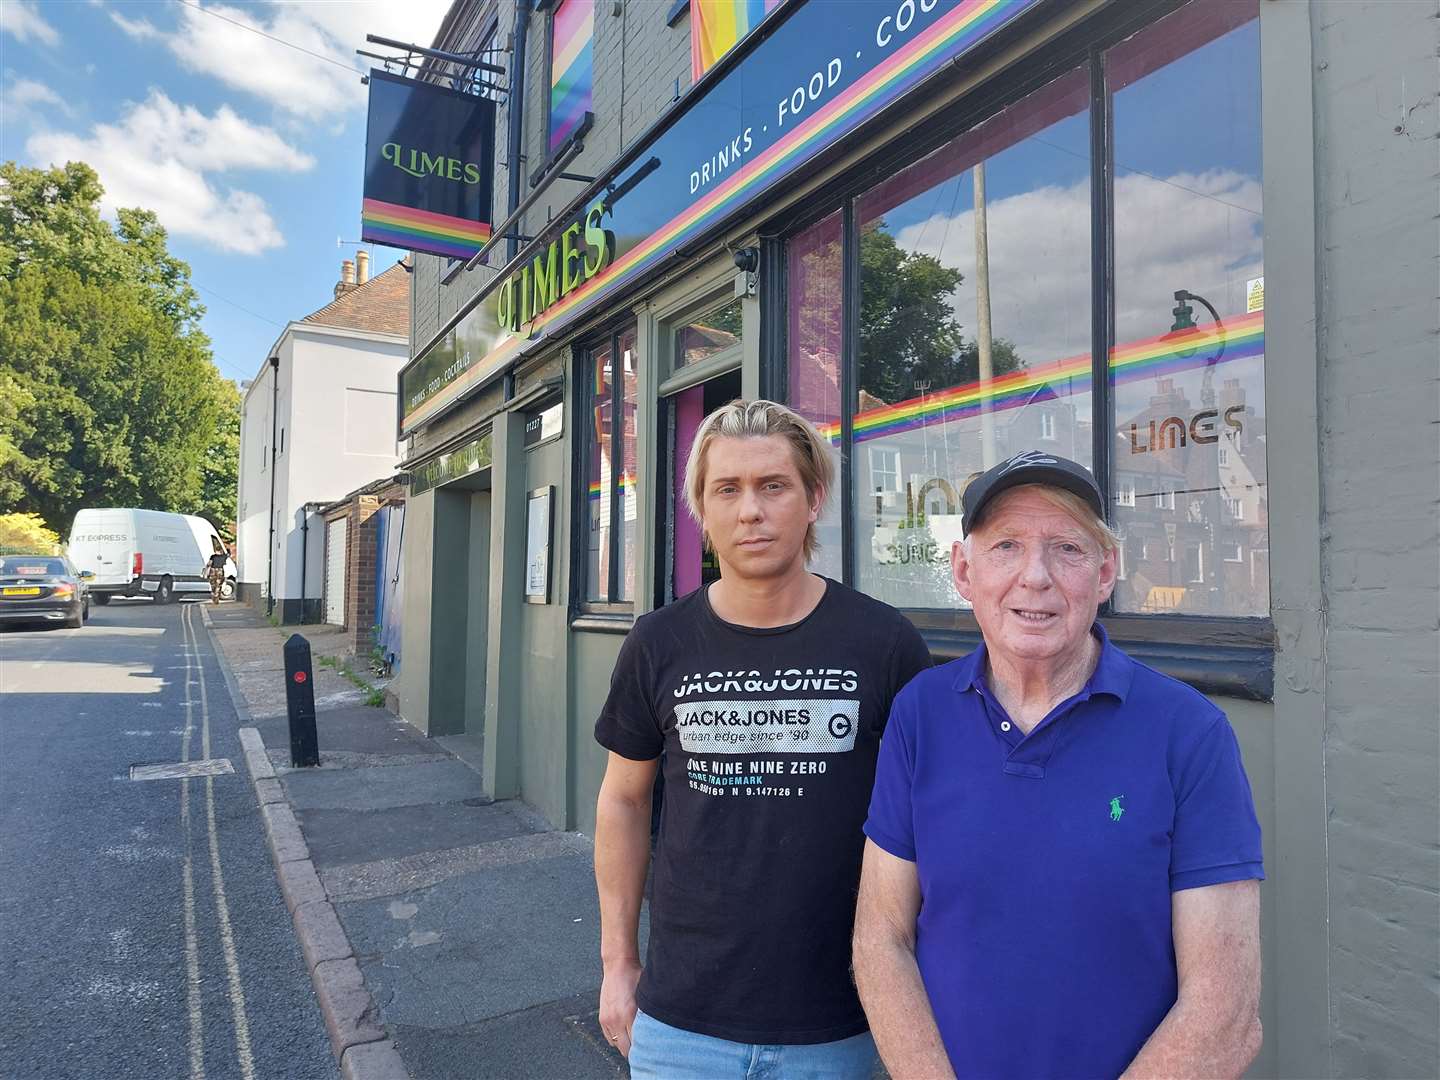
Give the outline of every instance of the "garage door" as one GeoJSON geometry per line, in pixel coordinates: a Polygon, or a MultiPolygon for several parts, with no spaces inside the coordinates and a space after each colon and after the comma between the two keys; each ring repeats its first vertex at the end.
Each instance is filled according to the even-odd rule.
{"type": "Polygon", "coordinates": [[[326,524],[326,564],[324,594],[325,604],[324,622],[341,626],[345,624],[346,543],[348,519],[342,518],[326,524]]]}

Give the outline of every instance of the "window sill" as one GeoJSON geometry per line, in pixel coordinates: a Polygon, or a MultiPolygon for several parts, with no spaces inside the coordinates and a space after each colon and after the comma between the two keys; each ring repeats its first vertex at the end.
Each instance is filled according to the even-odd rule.
{"type": "MultiPolygon", "coordinates": [[[[1274,673],[1274,628],[1268,619],[1227,618],[1211,619],[1190,616],[1136,615],[1114,614],[1099,618],[1113,642],[1131,657],[1208,695],[1266,702],[1273,701],[1274,673]]],[[[980,643],[981,635],[973,616],[963,611],[908,610],[903,612],[921,632],[937,662],[946,662],[968,654],[980,643]]]]}
{"type": "Polygon", "coordinates": [[[578,613],[571,618],[570,627],[572,631],[626,635],[634,624],[635,618],[633,612],[599,612],[588,611],[578,613]]]}

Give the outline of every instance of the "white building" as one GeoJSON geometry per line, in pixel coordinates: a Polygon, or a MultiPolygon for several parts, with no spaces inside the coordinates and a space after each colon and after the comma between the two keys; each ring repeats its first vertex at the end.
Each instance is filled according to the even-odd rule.
{"type": "Polygon", "coordinates": [[[325,563],[325,522],[313,509],[397,470],[396,393],[398,372],[408,359],[410,315],[408,269],[401,263],[367,281],[367,255],[362,250],[357,257],[358,272],[347,259],[332,303],[286,326],[243,396],[237,503],[237,562],[241,598],[271,610],[285,622],[320,621],[325,563]]]}

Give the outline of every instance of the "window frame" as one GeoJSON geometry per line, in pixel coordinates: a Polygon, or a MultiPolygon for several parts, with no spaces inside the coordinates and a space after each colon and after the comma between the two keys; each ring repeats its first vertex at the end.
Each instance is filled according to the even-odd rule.
{"type": "MultiPolygon", "coordinates": [[[[620,581],[620,562],[614,555],[615,545],[623,543],[624,514],[623,497],[618,490],[624,473],[623,430],[623,403],[624,385],[620,341],[627,331],[635,338],[634,351],[638,377],[639,352],[638,329],[632,316],[611,322],[604,330],[572,345],[573,399],[578,404],[574,414],[587,422],[571,424],[574,433],[572,461],[573,488],[570,593],[570,614],[572,628],[624,631],[632,624],[635,613],[635,599],[615,600],[620,581]],[[621,446],[620,468],[612,469],[610,498],[609,533],[612,550],[607,562],[607,600],[588,600],[588,488],[591,418],[596,401],[591,366],[595,352],[609,346],[615,367],[611,382],[611,446],[621,446]]],[[[640,499],[638,469],[636,500],[640,499]]]]}
{"type": "MultiPolygon", "coordinates": [[[[1032,56],[1017,63],[999,87],[996,80],[915,127],[796,205],[789,213],[768,224],[764,233],[778,238],[770,265],[778,282],[766,301],[775,308],[771,332],[761,340],[761,382],[789,401],[786,338],[788,292],[783,278],[788,239],[840,211],[842,276],[839,469],[842,581],[853,587],[857,579],[854,432],[860,289],[857,202],[875,185],[1076,68],[1089,68],[1091,243],[1092,468],[1111,518],[1118,479],[1113,474],[1114,391],[1110,381],[1109,358],[1115,320],[1114,259],[1113,119],[1105,75],[1105,53],[1120,42],[1185,6],[1186,0],[1139,0],[1131,5],[1118,5],[1063,33],[1032,56]]],[[[1108,598],[1096,616],[1113,639],[1133,656],[1208,693],[1266,702],[1273,699],[1275,635],[1272,617],[1120,612],[1108,598]]],[[[981,642],[978,625],[969,609],[900,609],[922,633],[937,660],[963,656],[981,642]]],[[[1173,491],[1163,502],[1173,507],[1173,491]]]]}

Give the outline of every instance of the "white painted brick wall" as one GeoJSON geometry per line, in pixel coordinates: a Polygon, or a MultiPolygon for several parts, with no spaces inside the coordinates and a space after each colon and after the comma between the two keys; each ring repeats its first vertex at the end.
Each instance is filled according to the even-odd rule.
{"type": "Polygon", "coordinates": [[[1324,506],[1322,549],[1328,616],[1325,757],[1329,851],[1331,1055],[1336,1076],[1440,1076],[1437,1030],[1440,932],[1440,827],[1436,821],[1440,792],[1440,555],[1440,326],[1437,322],[1437,4],[1322,0],[1313,13],[1320,271],[1321,456],[1324,506]]]}

